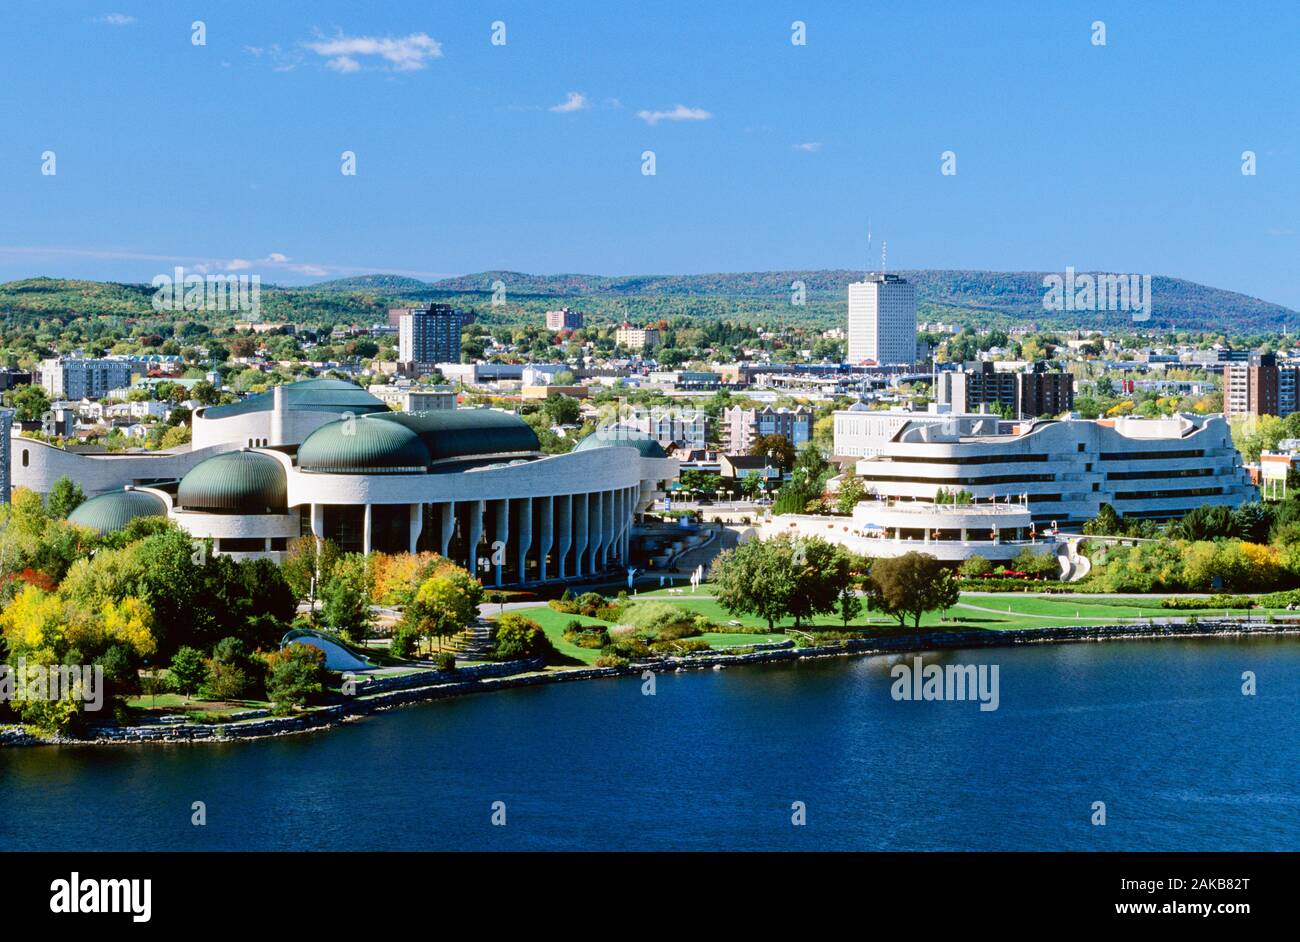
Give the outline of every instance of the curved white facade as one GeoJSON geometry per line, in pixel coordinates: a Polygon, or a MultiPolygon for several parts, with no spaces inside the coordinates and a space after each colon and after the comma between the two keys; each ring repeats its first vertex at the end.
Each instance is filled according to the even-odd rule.
{"type": "Polygon", "coordinates": [[[905,428],[881,447],[878,455],[857,462],[856,471],[873,494],[896,500],[931,500],[941,491],[967,491],[978,501],[1028,498],[1032,519],[1041,526],[1056,521],[1062,528],[1080,525],[1096,516],[1103,502],[1110,504],[1121,517],[1172,519],[1206,503],[1234,507],[1259,496],[1232,442],[1225,419],[1178,416],[1166,419],[1073,420],[1037,422],[1021,435],[962,435],[960,423],[905,428]]]}
{"type": "Polygon", "coordinates": [[[857,504],[851,517],[786,514],[775,516],[763,523],[759,533],[764,540],[784,534],[802,537],[816,536],[868,557],[898,556],[912,551],[926,553],[944,562],[959,562],[976,555],[1001,563],[1015,558],[1025,547],[1038,554],[1057,553],[1056,541],[1037,539],[1030,511],[1023,506],[1000,504],[955,506],[916,502],[889,504],[876,501],[864,501],[857,504]]]}

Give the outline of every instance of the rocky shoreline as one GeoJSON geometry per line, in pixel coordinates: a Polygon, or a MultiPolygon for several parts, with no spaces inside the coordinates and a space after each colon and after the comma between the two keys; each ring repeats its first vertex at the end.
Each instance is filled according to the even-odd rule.
{"type": "Polygon", "coordinates": [[[546,671],[541,659],[464,668],[454,672],[428,671],[394,677],[367,678],[352,700],[283,717],[258,716],[245,721],[219,724],[165,723],[96,729],[94,737],[76,738],[34,736],[21,727],[0,727],[0,746],[231,742],[311,732],[398,707],[490,691],[609,677],[640,676],[645,672],[687,671],[834,657],[853,657],[968,648],[1012,647],[1023,644],[1069,643],[1170,638],[1252,637],[1283,636],[1300,638],[1300,622],[1275,623],[1224,620],[1156,625],[1065,626],[1005,631],[930,631],[920,635],[882,636],[800,648],[789,642],[762,645],[746,654],[715,654],[655,658],[620,667],[594,667],[546,671]]]}

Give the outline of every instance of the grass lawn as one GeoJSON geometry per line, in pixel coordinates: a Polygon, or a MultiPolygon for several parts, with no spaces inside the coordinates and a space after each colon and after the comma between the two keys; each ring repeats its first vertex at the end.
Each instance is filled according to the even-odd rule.
{"type": "Polygon", "coordinates": [[[563,655],[577,660],[585,664],[592,664],[600,655],[600,651],[596,649],[582,648],[563,639],[564,627],[571,621],[575,620],[587,625],[609,627],[608,623],[592,617],[558,612],[546,605],[542,605],[534,608],[517,609],[517,614],[535,621],[541,626],[554,647],[563,655]]]}
{"type": "MultiPolygon", "coordinates": [[[[1012,592],[1004,595],[963,595],[959,604],[947,613],[931,612],[921,617],[921,628],[955,630],[1013,630],[1069,625],[1095,625],[1118,624],[1142,619],[1196,616],[1204,619],[1224,611],[1162,609],[1160,603],[1163,595],[1140,599],[1093,599],[1085,595],[1061,597],[1037,597],[1012,592]]],[[[775,632],[767,632],[765,620],[752,615],[732,615],[714,599],[672,594],[657,590],[636,595],[670,603],[709,620],[722,630],[699,636],[716,649],[785,640],[784,628],[793,627],[793,618],[777,622],[775,632]],[[762,629],[751,633],[745,628],[762,629]]],[[[562,639],[564,626],[574,619],[587,625],[609,625],[593,617],[565,614],[543,605],[534,608],[520,609],[518,613],[539,623],[559,653],[584,664],[591,664],[600,656],[597,650],[582,648],[562,639]]],[[[897,620],[877,613],[865,612],[850,622],[849,629],[884,634],[913,631],[910,624],[900,630],[897,620]]],[[[844,631],[843,622],[833,613],[804,621],[803,630],[844,631]]],[[[1251,614],[1263,618],[1267,611],[1256,609],[1251,614]]],[[[698,595],[709,595],[708,587],[701,587],[698,595]]],[[[1241,615],[1246,610],[1231,610],[1232,614],[1241,615]]]]}
{"type": "Polygon", "coordinates": [[[160,693],[155,696],[143,695],[127,698],[126,705],[131,711],[145,716],[162,714],[175,715],[185,714],[199,721],[217,720],[230,714],[253,710],[270,709],[271,705],[268,701],[245,700],[229,701],[207,701],[194,698],[186,698],[176,693],[160,693]]]}

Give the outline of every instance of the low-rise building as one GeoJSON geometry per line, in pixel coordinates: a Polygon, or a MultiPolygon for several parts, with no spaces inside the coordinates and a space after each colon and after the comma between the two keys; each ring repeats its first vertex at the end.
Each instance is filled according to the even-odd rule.
{"type": "Polygon", "coordinates": [[[723,425],[724,447],[733,454],[747,454],[756,440],[768,435],[780,435],[797,448],[811,440],[814,417],[812,410],[802,406],[793,409],[765,407],[761,409],[747,409],[738,406],[723,410],[723,425]]]}

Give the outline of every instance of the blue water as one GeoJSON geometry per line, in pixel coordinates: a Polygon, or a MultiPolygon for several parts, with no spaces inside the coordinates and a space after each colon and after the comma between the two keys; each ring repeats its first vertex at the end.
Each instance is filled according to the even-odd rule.
{"type": "Polygon", "coordinates": [[[1000,665],[1000,709],[982,713],[973,702],[897,702],[890,697],[889,657],[660,675],[655,697],[643,696],[639,679],[581,682],[484,695],[393,711],[330,731],[265,741],[216,745],[0,749],[0,847],[7,849],[861,849],[1300,850],[1300,644],[1293,639],[1083,643],[928,655],[933,660],[1000,665]],[[1256,672],[1258,695],[1242,696],[1241,673],[1256,672]],[[1106,802],[1107,825],[1089,824],[1094,801],[1106,802]],[[206,802],[208,825],[190,824],[194,801],[206,802]],[[806,803],[807,825],[790,825],[793,801],[806,803]],[[506,827],[489,822],[494,801],[506,802],[506,827]]]}

